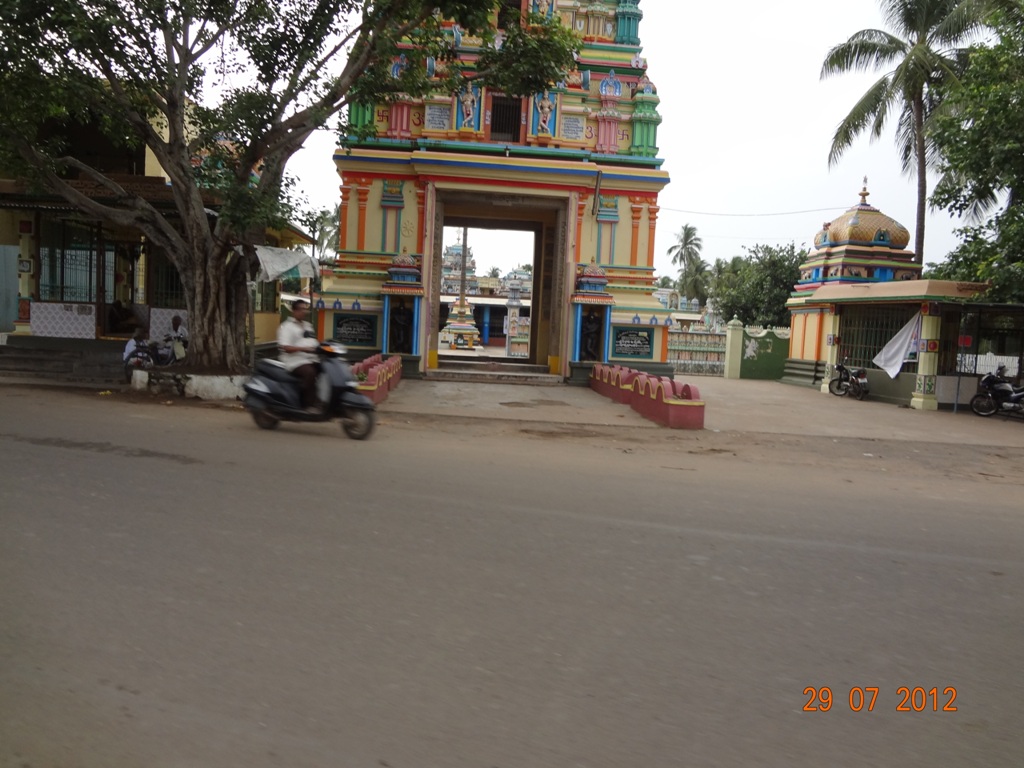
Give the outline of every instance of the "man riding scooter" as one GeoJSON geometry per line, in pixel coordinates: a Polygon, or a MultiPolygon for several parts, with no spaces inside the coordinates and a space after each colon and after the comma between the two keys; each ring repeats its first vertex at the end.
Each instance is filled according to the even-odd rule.
{"type": "Polygon", "coordinates": [[[312,326],[306,319],[309,313],[309,303],[302,299],[296,299],[291,306],[291,316],[283,321],[278,329],[277,340],[280,360],[285,367],[301,381],[302,406],[309,412],[314,413],[319,410],[316,391],[317,369],[317,357],[314,351],[319,344],[312,326]]]}

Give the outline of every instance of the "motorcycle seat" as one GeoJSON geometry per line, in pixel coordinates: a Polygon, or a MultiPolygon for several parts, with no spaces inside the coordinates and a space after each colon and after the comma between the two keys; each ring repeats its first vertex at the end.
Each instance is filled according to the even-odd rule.
{"type": "Polygon", "coordinates": [[[262,359],[257,361],[255,369],[257,374],[265,376],[271,380],[287,383],[294,383],[296,379],[292,372],[285,367],[284,364],[279,361],[271,359],[262,359]]]}

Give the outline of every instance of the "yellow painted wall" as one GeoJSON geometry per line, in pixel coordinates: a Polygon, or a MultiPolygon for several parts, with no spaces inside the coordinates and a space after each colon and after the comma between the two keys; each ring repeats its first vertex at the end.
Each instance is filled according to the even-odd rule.
{"type": "Polygon", "coordinates": [[[275,341],[277,337],[277,331],[280,324],[280,314],[276,312],[261,312],[255,314],[255,336],[257,344],[265,343],[275,341]]]}

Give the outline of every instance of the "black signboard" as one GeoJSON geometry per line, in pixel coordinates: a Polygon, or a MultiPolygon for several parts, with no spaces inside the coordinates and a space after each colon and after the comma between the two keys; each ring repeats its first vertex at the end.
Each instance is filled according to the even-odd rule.
{"type": "Polygon", "coordinates": [[[335,313],[334,339],[347,346],[366,347],[378,347],[377,336],[377,315],[359,315],[335,313]]]}
{"type": "Polygon", "coordinates": [[[613,327],[613,349],[612,356],[617,357],[642,358],[653,358],[653,344],[655,329],[651,327],[613,327]]]}

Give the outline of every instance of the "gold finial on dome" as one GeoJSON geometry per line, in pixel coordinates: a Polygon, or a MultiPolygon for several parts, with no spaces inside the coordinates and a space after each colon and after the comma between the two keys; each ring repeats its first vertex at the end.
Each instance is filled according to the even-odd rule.
{"type": "Polygon", "coordinates": [[[861,191],[859,195],[861,199],[861,205],[867,205],[867,198],[870,194],[867,189],[868,177],[865,175],[863,178],[863,186],[861,191]]]}

